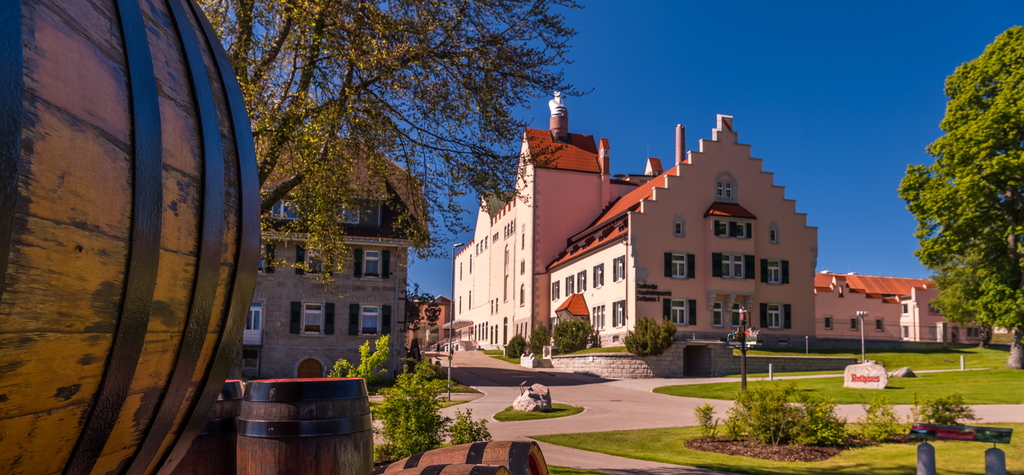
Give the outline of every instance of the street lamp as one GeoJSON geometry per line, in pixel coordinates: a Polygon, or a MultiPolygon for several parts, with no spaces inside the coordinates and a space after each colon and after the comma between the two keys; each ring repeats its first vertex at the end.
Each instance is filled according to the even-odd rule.
{"type": "Polygon", "coordinates": [[[455,249],[464,245],[463,243],[457,243],[452,245],[451,252],[452,269],[451,286],[451,301],[448,313],[448,347],[449,351],[448,360],[447,382],[448,392],[448,400],[451,401],[451,371],[453,355],[452,335],[453,331],[453,325],[454,321],[453,314],[456,299],[455,292],[455,249]]]}
{"type": "Polygon", "coordinates": [[[865,318],[869,313],[866,311],[857,311],[855,316],[859,317],[860,321],[861,344],[862,348],[862,355],[861,364],[866,363],[865,351],[864,330],[864,322],[865,318]]]}
{"type": "Polygon", "coordinates": [[[746,343],[747,337],[748,319],[747,321],[748,312],[743,305],[739,308],[740,320],[740,331],[739,336],[740,340],[741,360],[741,391],[745,392],[747,384],[747,375],[746,354],[747,350],[746,343]]]}

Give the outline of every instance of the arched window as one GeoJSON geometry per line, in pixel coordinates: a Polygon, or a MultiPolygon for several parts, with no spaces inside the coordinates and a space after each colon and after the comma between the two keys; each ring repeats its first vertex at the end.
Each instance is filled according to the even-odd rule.
{"type": "Polygon", "coordinates": [[[735,203],[738,203],[738,184],[736,179],[729,171],[723,171],[718,174],[715,179],[715,197],[716,201],[735,203]]]}
{"type": "Polygon", "coordinates": [[[521,283],[520,294],[520,306],[524,306],[525,302],[525,285],[521,283]]]}

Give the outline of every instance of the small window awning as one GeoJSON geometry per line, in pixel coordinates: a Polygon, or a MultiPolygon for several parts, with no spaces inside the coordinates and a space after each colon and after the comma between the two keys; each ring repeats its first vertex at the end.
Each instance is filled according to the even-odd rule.
{"type": "Polygon", "coordinates": [[[730,203],[714,202],[704,214],[705,218],[712,216],[719,216],[752,219],[757,219],[755,215],[739,205],[730,203]]]}

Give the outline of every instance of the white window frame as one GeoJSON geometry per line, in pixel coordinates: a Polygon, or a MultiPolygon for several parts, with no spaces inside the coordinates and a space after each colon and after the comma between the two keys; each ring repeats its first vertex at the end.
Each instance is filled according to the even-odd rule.
{"type": "Polygon", "coordinates": [[[525,305],[525,284],[521,284],[520,293],[520,305],[521,307],[525,305]]]}
{"type": "Polygon", "coordinates": [[[767,283],[778,284],[782,283],[781,260],[768,260],[767,263],[768,274],[767,279],[767,283]]]}
{"type": "Polygon", "coordinates": [[[552,283],[552,301],[557,301],[560,297],[560,286],[561,282],[560,280],[556,280],[556,281],[552,283]]]}
{"type": "Polygon", "coordinates": [[[362,278],[381,278],[381,251],[375,251],[365,250],[363,258],[363,269],[362,278]],[[376,272],[369,271],[371,262],[375,264],[376,272]]]}
{"type": "Polygon", "coordinates": [[[824,318],[824,329],[827,330],[833,330],[833,322],[834,320],[832,315],[825,315],[824,318]]]}
{"type": "MultiPolygon", "coordinates": [[[[728,232],[729,222],[727,221],[717,221],[717,227],[716,225],[713,231],[713,234],[718,237],[729,237],[729,230],[728,232]]],[[[715,224],[713,221],[713,227],[715,224]]]]}
{"type": "Polygon", "coordinates": [[[725,181],[724,184],[724,195],[723,197],[727,199],[731,199],[733,196],[733,187],[731,182],[729,181],[725,181]]]}
{"type": "Polygon", "coordinates": [[[603,287],[604,283],[604,263],[600,263],[594,267],[593,285],[595,289],[603,287]]]}
{"type": "Polygon", "coordinates": [[[292,200],[280,200],[272,206],[271,217],[279,219],[292,220],[298,219],[294,210],[294,206],[292,200]]]}
{"type": "Polygon", "coordinates": [[[670,318],[673,323],[678,326],[688,326],[687,312],[688,314],[687,299],[671,299],[670,310],[670,318]]]}
{"type": "Polygon", "coordinates": [[[858,329],[858,324],[857,317],[851,317],[850,320],[850,330],[853,331],[857,331],[858,329]]]}
{"type": "Polygon", "coordinates": [[[908,315],[910,314],[909,309],[910,305],[909,302],[902,302],[901,305],[902,315],[908,315]]]}
{"type": "Polygon", "coordinates": [[[302,319],[301,334],[306,335],[322,335],[324,327],[324,303],[320,302],[304,302],[302,309],[302,319]]]}
{"type": "Polygon", "coordinates": [[[686,254],[672,254],[671,261],[671,278],[687,278],[688,262],[686,254]]]}
{"type": "Polygon", "coordinates": [[[724,196],[724,181],[718,181],[716,184],[716,197],[719,198],[723,198],[724,196]]]}
{"type": "Polygon", "coordinates": [[[902,328],[902,338],[905,339],[909,339],[909,332],[910,328],[908,325],[904,325],[900,328],[902,328]]]}
{"type": "Polygon", "coordinates": [[[778,228],[774,227],[770,227],[769,230],[769,243],[774,244],[778,244],[779,242],[779,232],[778,228]]]}
{"type": "Polygon", "coordinates": [[[612,304],[613,309],[613,313],[612,320],[613,327],[618,327],[625,326],[625,307],[626,301],[624,300],[622,301],[617,301],[612,304]]]}
{"type": "Polygon", "coordinates": [[[724,327],[724,317],[723,304],[719,301],[715,301],[712,306],[711,315],[712,327],[724,327]]]}
{"type": "Polygon", "coordinates": [[[606,305],[600,305],[592,307],[591,323],[594,330],[603,330],[605,327],[605,321],[606,305]]]}
{"type": "Polygon", "coordinates": [[[769,303],[767,306],[768,328],[777,329],[782,328],[782,316],[783,306],[780,304],[775,304],[769,303]]]}
{"type": "Polygon", "coordinates": [[[361,305],[360,308],[359,331],[359,336],[365,336],[376,337],[380,335],[381,321],[381,307],[374,305],[361,305]],[[366,321],[367,317],[372,317],[376,318],[376,327],[371,331],[366,331],[368,327],[366,321]]]}
{"type": "Polygon", "coordinates": [[[246,320],[245,331],[248,332],[259,332],[262,328],[263,316],[265,305],[263,301],[252,301],[250,307],[246,320]],[[257,316],[255,319],[253,318],[254,312],[257,316]]]}
{"type": "Polygon", "coordinates": [[[613,282],[619,282],[625,280],[625,256],[620,256],[613,259],[613,282]]]}
{"type": "Polygon", "coordinates": [[[722,253],[722,278],[743,279],[745,275],[745,255],[741,254],[736,254],[722,253]]]}
{"type": "Polygon", "coordinates": [[[683,236],[684,234],[684,224],[683,222],[679,220],[675,220],[674,223],[673,230],[673,234],[676,236],[683,236]]]}
{"type": "Polygon", "coordinates": [[[746,231],[747,227],[745,222],[734,222],[737,230],[735,238],[746,239],[750,238],[750,236],[746,235],[746,231]]]}
{"type": "Polygon", "coordinates": [[[575,275],[570,275],[565,278],[565,295],[568,297],[575,293],[575,275]]]}
{"type": "Polygon", "coordinates": [[[588,271],[584,270],[577,273],[576,278],[576,288],[578,289],[578,293],[586,292],[587,288],[587,272],[588,271]]]}

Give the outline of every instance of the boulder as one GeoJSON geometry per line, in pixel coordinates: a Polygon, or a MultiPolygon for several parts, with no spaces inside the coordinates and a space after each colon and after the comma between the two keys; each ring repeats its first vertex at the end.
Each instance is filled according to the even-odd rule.
{"type": "Polygon", "coordinates": [[[551,398],[549,390],[546,386],[539,384],[535,384],[530,387],[525,389],[522,394],[513,401],[513,409],[522,412],[541,412],[551,410],[551,398]]]}
{"type": "Polygon", "coordinates": [[[902,367],[889,373],[888,376],[890,378],[915,378],[916,374],[908,367],[902,367]]]}
{"type": "Polygon", "coordinates": [[[873,363],[867,363],[863,364],[856,364],[847,366],[844,372],[844,387],[850,388],[871,389],[883,389],[887,386],[888,376],[884,366],[873,363]]]}

